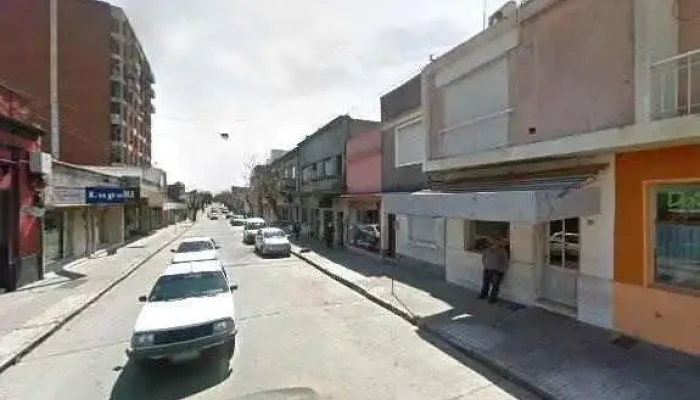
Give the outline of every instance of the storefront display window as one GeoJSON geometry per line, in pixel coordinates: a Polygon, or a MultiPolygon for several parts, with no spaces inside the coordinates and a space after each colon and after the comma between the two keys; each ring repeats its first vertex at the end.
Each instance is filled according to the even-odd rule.
{"type": "Polygon", "coordinates": [[[700,184],[689,185],[657,186],[655,192],[655,224],[654,273],[656,282],[685,288],[700,289],[700,184]]]}
{"type": "Polygon", "coordinates": [[[49,265],[63,259],[63,243],[64,239],[63,230],[63,213],[57,212],[46,212],[44,219],[44,264],[49,265]]]}
{"type": "Polygon", "coordinates": [[[375,252],[379,252],[381,245],[381,235],[379,221],[379,210],[356,210],[356,220],[349,228],[349,242],[352,246],[375,252]]]}
{"type": "Polygon", "coordinates": [[[500,238],[504,240],[506,246],[508,246],[510,237],[510,223],[503,221],[466,220],[464,224],[465,230],[465,250],[478,252],[484,250],[488,245],[487,239],[491,238],[500,238]]]}

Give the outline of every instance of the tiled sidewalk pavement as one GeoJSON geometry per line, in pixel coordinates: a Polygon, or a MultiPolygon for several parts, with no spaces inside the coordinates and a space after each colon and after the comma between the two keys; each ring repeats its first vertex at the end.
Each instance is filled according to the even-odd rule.
{"type": "Polygon", "coordinates": [[[644,343],[625,340],[614,342],[612,333],[538,308],[503,302],[492,305],[476,299],[477,294],[465,288],[449,284],[440,279],[352,252],[326,249],[306,243],[311,252],[300,252],[300,246],[292,246],[296,255],[376,302],[415,323],[419,328],[418,334],[430,339],[426,332],[438,336],[471,357],[481,361],[509,378],[518,382],[546,398],[598,400],[607,399],[700,399],[700,358],[690,356],[644,343]]]}
{"type": "Polygon", "coordinates": [[[117,250],[114,254],[98,258],[87,259],[83,262],[74,263],[54,273],[50,273],[42,280],[21,288],[15,292],[0,294],[0,372],[12,364],[29,349],[56,330],[67,320],[82,310],[152,256],[178,238],[189,228],[192,224],[181,224],[167,227],[157,231],[150,235],[132,242],[117,250]]]}

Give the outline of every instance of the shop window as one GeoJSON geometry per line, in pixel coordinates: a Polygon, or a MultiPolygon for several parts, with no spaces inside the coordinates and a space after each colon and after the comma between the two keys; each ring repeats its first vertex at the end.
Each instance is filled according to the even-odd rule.
{"type": "Polygon", "coordinates": [[[464,247],[466,251],[478,252],[488,248],[488,238],[501,238],[507,247],[510,240],[510,223],[506,221],[493,221],[471,220],[464,221],[464,247]]]}
{"type": "Polygon", "coordinates": [[[409,240],[413,242],[418,242],[430,244],[436,244],[436,218],[425,216],[418,216],[412,215],[408,217],[408,232],[409,240]]]}
{"type": "Polygon", "coordinates": [[[550,221],[548,225],[548,245],[547,249],[548,265],[568,269],[576,270],[579,268],[580,252],[579,218],[570,218],[570,219],[550,221]]]}
{"type": "Polygon", "coordinates": [[[656,187],[654,193],[655,213],[654,224],[655,236],[654,241],[654,278],[657,283],[692,289],[700,289],[700,184],[693,185],[666,185],[656,187]]]}
{"type": "Polygon", "coordinates": [[[374,252],[379,252],[381,244],[380,236],[379,214],[379,210],[355,210],[356,216],[355,222],[351,224],[348,230],[349,243],[353,246],[365,249],[374,252]]]}

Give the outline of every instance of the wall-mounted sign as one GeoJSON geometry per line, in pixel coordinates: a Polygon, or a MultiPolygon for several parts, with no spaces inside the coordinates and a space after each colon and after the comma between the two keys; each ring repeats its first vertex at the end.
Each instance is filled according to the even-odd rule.
{"type": "Polygon", "coordinates": [[[124,188],[118,187],[85,187],[85,202],[88,204],[123,204],[125,201],[125,192],[124,188]]]}
{"type": "Polygon", "coordinates": [[[46,190],[46,204],[51,206],[84,205],[85,203],[85,187],[73,187],[49,186],[46,190]]]}
{"type": "Polygon", "coordinates": [[[125,188],[123,189],[124,193],[124,203],[129,204],[138,204],[140,201],[141,196],[140,193],[140,188],[136,187],[133,187],[129,188],[125,188]]]}

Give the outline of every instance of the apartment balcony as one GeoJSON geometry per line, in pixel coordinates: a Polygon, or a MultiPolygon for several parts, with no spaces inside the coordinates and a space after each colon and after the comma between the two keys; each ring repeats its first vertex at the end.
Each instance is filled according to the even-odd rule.
{"type": "Polygon", "coordinates": [[[340,177],[330,177],[332,178],[327,178],[309,181],[302,183],[301,186],[300,191],[307,193],[314,193],[337,194],[341,193],[343,191],[344,187],[343,183],[340,177]]]}
{"type": "Polygon", "coordinates": [[[651,63],[651,107],[650,114],[652,120],[659,120],[673,118],[695,114],[700,114],[700,48],[691,51],[651,63]]]}
{"type": "Polygon", "coordinates": [[[285,192],[292,192],[296,190],[296,178],[281,178],[279,182],[279,187],[280,191],[285,192]]]}
{"type": "Polygon", "coordinates": [[[119,125],[123,123],[122,117],[120,114],[116,114],[112,113],[114,114],[110,114],[110,120],[111,124],[115,125],[119,125]]]}

